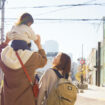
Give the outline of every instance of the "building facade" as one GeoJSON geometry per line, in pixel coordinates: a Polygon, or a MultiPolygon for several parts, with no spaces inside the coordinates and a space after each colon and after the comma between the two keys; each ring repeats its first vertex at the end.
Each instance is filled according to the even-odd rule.
{"type": "Polygon", "coordinates": [[[96,63],[96,50],[97,49],[93,48],[89,56],[87,61],[88,69],[87,75],[88,83],[96,85],[96,67],[95,69],[96,63]]]}

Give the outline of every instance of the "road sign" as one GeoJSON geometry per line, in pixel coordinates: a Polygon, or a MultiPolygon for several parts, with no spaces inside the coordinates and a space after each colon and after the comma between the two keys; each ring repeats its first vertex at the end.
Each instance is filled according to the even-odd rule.
{"type": "Polygon", "coordinates": [[[80,62],[80,64],[85,64],[85,60],[83,59],[81,59],[80,62]]]}

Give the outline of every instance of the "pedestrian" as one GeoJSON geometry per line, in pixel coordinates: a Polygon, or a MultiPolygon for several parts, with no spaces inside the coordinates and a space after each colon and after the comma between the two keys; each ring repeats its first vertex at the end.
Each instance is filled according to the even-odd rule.
{"type": "Polygon", "coordinates": [[[34,20],[31,14],[27,13],[23,13],[20,17],[18,21],[7,34],[7,37],[10,41],[13,40],[12,43],[13,43],[12,46],[13,47],[17,50],[21,48],[21,47],[20,43],[24,43],[21,45],[25,46],[26,44],[27,43],[30,48],[31,44],[31,40],[35,41],[37,39],[37,35],[35,33],[32,29],[31,26],[34,22],[34,20]]]}
{"type": "MultiPolygon", "coordinates": [[[[1,94],[1,105],[36,105],[35,102],[34,94],[33,93],[32,86],[28,80],[18,59],[15,52],[17,50],[6,44],[10,41],[9,40],[7,37],[5,44],[4,42],[1,46],[0,44],[0,66],[2,70],[4,73],[4,83],[1,94]]],[[[37,40],[34,41],[38,48],[38,52],[35,52],[27,49],[21,50],[23,49],[18,49],[17,52],[21,59],[23,63],[25,68],[26,68],[29,75],[33,83],[34,81],[34,71],[39,68],[44,67],[47,61],[47,59],[45,53],[45,52],[42,47],[40,40],[40,36],[37,36],[37,40]]],[[[28,45],[26,42],[26,49],[28,45]]],[[[21,46],[23,44],[22,42],[21,46]]]]}
{"type": "MultiPolygon", "coordinates": [[[[55,92],[56,91],[53,91],[57,85],[59,78],[66,78],[63,81],[71,82],[70,76],[69,76],[71,68],[71,60],[69,56],[67,54],[63,53],[58,53],[58,55],[54,58],[53,63],[53,67],[47,70],[43,75],[39,83],[39,93],[37,105],[71,105],[70,103],[68,104],[64,103],[66,104],[62,103],[64,104],[58,104],[61,102],[58,102],[55,92]],[[49,96],[52,101],[48,104],[47,101],[49,100],[49,96]]],[[[65,88],[62,88],[60,91],[64,92],[64,90],[61,90],[65,88]]],[[[68,97],[69,99],[69,94],[68,97]]],[[[68,100],[67,98],[66,100],[68,100]]],[[[56,92],[57,94],[57,91],[56,92]]],[[[66,91],[65,92],[66,94],[66,91]]]]}

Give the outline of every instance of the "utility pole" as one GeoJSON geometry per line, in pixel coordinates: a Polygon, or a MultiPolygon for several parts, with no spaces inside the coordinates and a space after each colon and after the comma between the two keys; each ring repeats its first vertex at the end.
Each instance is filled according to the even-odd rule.
{"type": "Polygon", "coordinates": [[[98,56],[97,54],[98,58],[97,64],[98,62],[97,67],[98,65],[97,70],[97,78],[98,78],[97,82],[97,86],[100,86],[100,78],[101,80],[100,75],[101,75],[100,72],[101,74],[101,69],[100,64],[101,64],[100,60],[101,52],[101,42],[98,42],[98,56]]]}
{"type": "MultiPolygon", "coordinates": [[[[3,43],[4,39],[4,16],[5,8],[4,10],[5,2],[7,0],[0,0],[0,4],[1,16],[1,21],[0,34],[0,44],[3,43]]],[[[0,69],[0,87],[1,89],[1,84],[3,80],[3,73],[0,69]]]]}
{"type": "Polygon", "coordinates": [[[80,77],[80,81],[78,85],[77,85],[80,90],[81,94],[82,93],[85,91],[82,89],[87,89],[88,87],[89,86],[85,83],[84,82],[84,72],[86,71],[83,71],[87,69],[85,67],[85,63],[86,63],[84,58],[83,55],[83,43],[82,45],[82,57],[79,59],[77,60],[80,62],[81,66],[80,77]]]}
{"type": "Polygon", "coordinates": [[[1,34],[1,44],[4,40],[4,16],[5,12],[4,14],[5,10],[5,1],[7,0],[1,0],[1,9],[0,7],[1,11],[1,30],[0,28],[1,34]]]}
{"type": "Polygon", "coordinates": [[[103,82],[103,86],[105,83],[105,66],[104,68],[105,64],[104,61],[105,63],[105,57],[104,59],[105,53],[104,55],[105,49],[105,17],[103,17],[103,58],[102,56],[103,60],[103,80],[102,78],[103,82]]]}
{"type": "Polygon", "coordinates": [[[82,45],[82,60],[83,58],[83,43],[82,45]]]}
{"type": "MultiPolygon", "coordinates": [[[[81,64],[82,68],[81,66],[82,70],[80,71],[82,71],[81,78],[81,84],[83,84],[83,63],[81,64]]],[[[82,45],[82,61],[83,59],[83,43],[82,45]]]]}

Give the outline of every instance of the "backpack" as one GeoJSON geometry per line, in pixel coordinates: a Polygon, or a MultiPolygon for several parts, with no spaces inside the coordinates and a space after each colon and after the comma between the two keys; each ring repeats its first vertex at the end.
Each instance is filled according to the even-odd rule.
{"type": "Polygon", "coordinates": [[[63,77],[57,70],[54,70],[54,71],[58,77],[59,78],[56,84],[52,89],[48,96],[46,101],[46,105],[74,105],[77,97],[77,87],[74,85],[68,80],[64,78],[63,77]]]}

